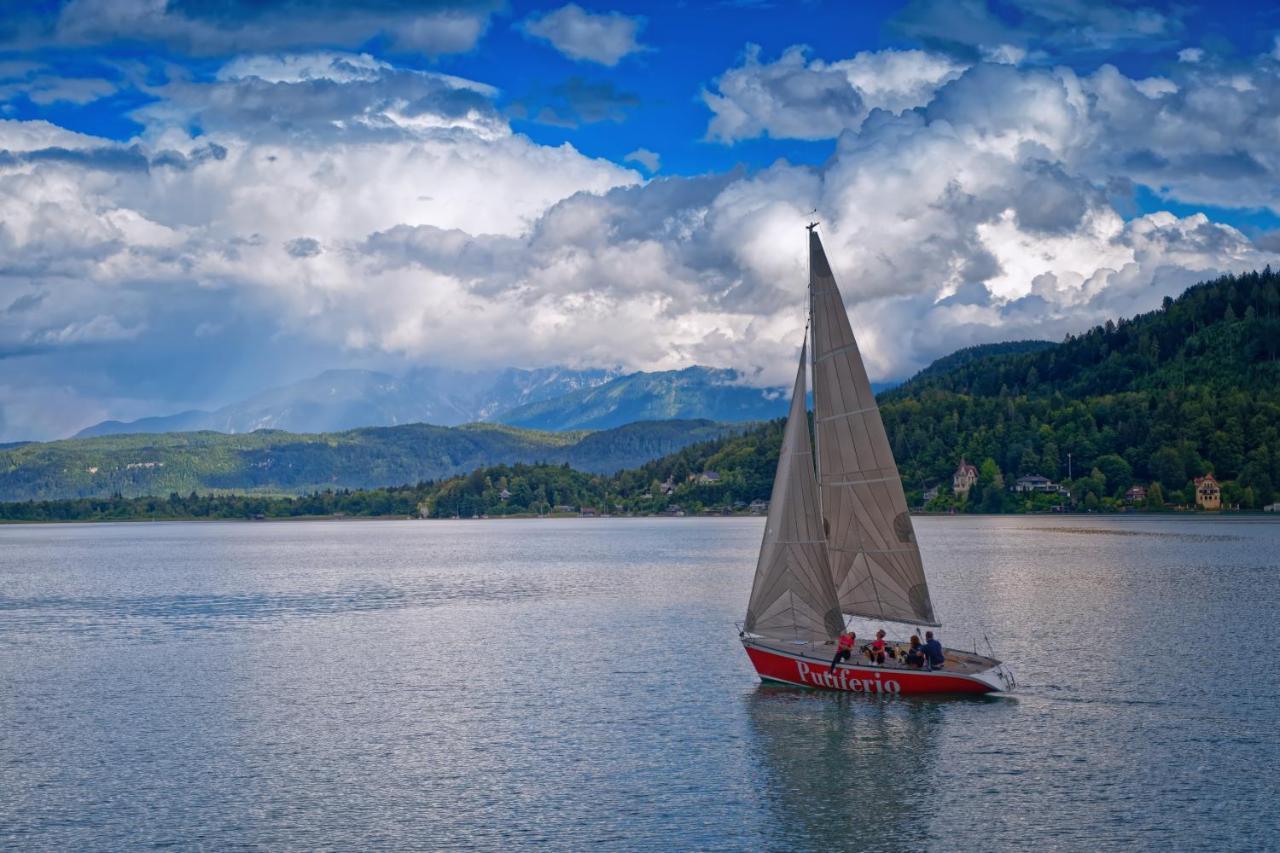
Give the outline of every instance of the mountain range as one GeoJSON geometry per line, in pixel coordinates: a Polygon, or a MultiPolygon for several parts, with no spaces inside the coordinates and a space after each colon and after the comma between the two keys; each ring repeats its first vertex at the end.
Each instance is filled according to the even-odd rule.
{"type": "Polygon", "coordinates": [[[108,420],[79,431],[77,438],[137,433],[211,431],[234,434],[269,428],[299,433],[333,432],[365,427],[426,423],[444,427],[483,421],[544,430],[608,429],[643,420],[704,419],[727,423],[775,418],[783,412],[785,393],[781,388],[756,388],[745,384],[737,371],[696,366],[677,371],[621,374],[615,370],[552,368],[465,372],[439,368],[416,368],[400,376],[365,370],[328,370],[312,378],[271,389],[213,411],[196,410],[127,422],[108,420]]]}
{"type": "MultiPolygon", "coordinates": [[[[1223,506],[1259,511],[1280,499],[1280,276],[1268,268],[1260,272],[1228,276],[1193,287],[1150,313],[1108,322],[1058,343],[1023,341],[973,346],[939,360],[902,385],[878,396],[880,410],[910,504],[940,511],[989,512],[1046,511],[1064,501],[1085,510],[1116,511],[1140,505],[1149,509],[1196,505],[1196,478],[1212,473],[1220,485],[1223,506]],[[1036,475],[1064,483],[1070,494],[1013,492],[1018,477],[1036,475]],[[952,493],[952,473],[965,457],[979,468],[979,479],[965,496],[952,493]]],[[[547,490],[554,487],[558,502],[658,513],[676,503],[686,512],[737,506],[769,498],[783,432],[781,419],[715,440],[694,444],[606,480],[544,467],[497,466],[420,490],[416,502],[438,517],[542,511],[547,490]],[[715,480],[695,475],[715,470],[715,480]]]]}
{"type": "MultiPolygon", "coordinates": [[[[1074,500],[1091,509],[1121,506],[1131,485],[1148,489],[1153,504],[1195,502],[1194,479],[1211,471],[1222,485],[1222,502],[1249,508],[1267,506],[1280,494],[1280,276],[1269,269],[1199,284],[1147,314],[1112,321],[1056,344],[1039,341],[992,344],[955,352],[879,397],[881,414],[907,490],[915,503],[932,486],[942,486],[938,501],[947,501],[951,474],[962,457],[980,465],[980,478],[968,507],[1007,512],[1014,499],[1004,486],[1015,477],[1037,475],[1069,483],[1074,500]]],[[[641,422],[594,432],[530,430],[488,423],[451,428],[419,424],[319,434],[297,434],[268,430],[236,435],[211,432],[125,435],[0,447],[0,500],[151,494],[192,490],[291,493],[326,487],[370,487],[438,479],[492,465],[542,461],[600,474],[641,465],[618,476],[613,495],[652,493],[652,483],[714,469],[735,501],[768,496],[777,421],[755,435],[716,443],[717,438],[743,429],[703,420],[641,422]]],[[[577,387],[497,413],[527,423],[594,426],[651,412],[679,411],[707,399],[741,417],[759,407],[776,414],[782,400],[732,383],[737,376],[699,368],[669,374],[616,376],[587,387],[601,376],[549,376],[522,389],[578,383],[577,387]],[[739,405],[738,390],[745,390],[752,405],[739,405]]]]}
{"type": "Polygon", "coordinates": [[[488,423],[449,427],[415,424],[303,435],[268,429],[233,435],[209,431],[116,435],[0,447],[0,501],[51,500],[79,498],[223,492],[297,494],[326,489],[360,489],[436,480],[498,463],[539,462],[570,465],[577,470],[605,474],[636,466],[688,446],[740,431],[743,427],[702,420],[671,420],[636,423],[601,431],[535,431],[488,423]]]}

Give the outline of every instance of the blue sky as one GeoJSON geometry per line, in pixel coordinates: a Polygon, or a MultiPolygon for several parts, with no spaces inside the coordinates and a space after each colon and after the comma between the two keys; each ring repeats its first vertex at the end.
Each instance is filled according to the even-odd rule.
{"type": "Polygon", "coordinates": [[[781,382],[799,339],[803,241],[793,232],[815,206],[873,373],[894,380],[963,345],[1012,338],[1061,336],[1112,316],[1144,310],[1201,278],[1274,262],[1280,243],[1280,8],[1268,5],[1022,0],[914,0],[908,3],[765,3],[223,2],[52,0],[4,7],[0,31],[0,441],[63,436],[92,422],[212,406],[332,367],[605,365],[660,370],[698,363],[741,368],[758,382],[781,382]]]}

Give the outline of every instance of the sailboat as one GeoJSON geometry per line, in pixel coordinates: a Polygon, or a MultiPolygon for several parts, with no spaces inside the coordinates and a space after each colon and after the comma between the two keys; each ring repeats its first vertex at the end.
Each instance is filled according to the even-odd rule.
{"type": "MultiPolygon", "coordinates": [[[[761,680],[821,689],[874,694],[987,693],[1013,689],[1013,673],[997,659],[948,647],[940,668],[927,669],[908,666],[900,652],[878,665],[857,659],[856,647],[850,661],[830,666],[848,617],[924,629],[939,629],[900,476],[839,289],[814,224],[808,225],[810,254],[809,325],[802,346],[756,573],[740,638],[761,680]],[[807,367],[812,369],[814,409],[812,442],[807,410],[807,367]]],[[[889,644],[897,652],[905,651],[903,644],[889,644]]]]}

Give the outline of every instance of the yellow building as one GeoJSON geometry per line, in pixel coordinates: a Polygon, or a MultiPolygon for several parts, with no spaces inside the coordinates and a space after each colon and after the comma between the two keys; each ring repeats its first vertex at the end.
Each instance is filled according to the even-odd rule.
{"type": "Polygon", "coordinates": [[[1195,478],[1196,502],[1199,507],[1206,510],[1219,510],[1221,506],[1221,489],[1211,472],[1203,477],[1195,478]]]}

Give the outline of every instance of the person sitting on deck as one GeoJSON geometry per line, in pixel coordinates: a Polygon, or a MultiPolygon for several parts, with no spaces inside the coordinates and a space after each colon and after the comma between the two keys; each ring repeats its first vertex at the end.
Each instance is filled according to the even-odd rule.
{"type": "Polygon", "coordinates": [[[885,638],[886,632],[882,629],[877,631],[875,640],[864,648],[870,661],[875,664],[884,665],[886,657],[886,645],[885,638]]]}
{"type": "Polygon", "coordinates": [[[945,657],[941,643],[935,639],[932,631],[927,631],[924,646],[924,653],[930,670],[943,668],[942,667],[945,662],[945,657]]]}
{"type": "Polygon", "coordinates": [[[833,658],[829,672],[834,673],[837,664],[842,660],[849,661],[855,644],[856,636],[853,631],[847,630],[839,636],[837,652],[833,658]]]}
{"type": "Polygon", "coordinates": [[[922,668],[925,663],[925,656],[924,649],[918,636],[913,634],[910,639],[910,646],[905,656],[905,663],[909,666],[916,668],[922,668]]]}

